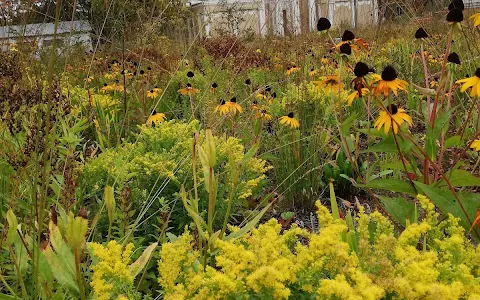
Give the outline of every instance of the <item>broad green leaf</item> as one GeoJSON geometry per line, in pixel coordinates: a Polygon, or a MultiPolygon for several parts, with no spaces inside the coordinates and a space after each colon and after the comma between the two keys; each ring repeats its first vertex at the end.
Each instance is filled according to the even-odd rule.
{"type": "Polygon", "coordinates": [[[341,135],[345,137],[350,135],[350,130],[355,120],[357,120],[358,115],[357,114],[353,114],[346,119],[345,119],[341,125],[341,135]]]}
{"type": "MultiPolygon", "coordinates": [[[[366,149],[361,151],[363,153],[372,152],[393,153],[398,152],[393,136],[390,136],[385,139],[366,149]]],[[[402,139],[397,139],[399,143],[400,150],[404,153],[408,151],[413,147],[413,143],[409,140],[405,141],[400,140],[402,139]]]]}
{"type": "MultiPolygon", "coordinates": [[[[452,186],[458,187],[475,186],[480,186],[480,178],[477,177],[473,175],[469,172],[464,170],[458,169],[454,169],[451,173],[449,177],[449,180],[452,186]]],[[[438,184],[438,186],[445,186],[448,184],[442,179],[438,184]]]]}
{"type": "Polygon", "coordinates": [[[458,135],[456,135],[449,138],[445,141],[445,148],[449,148],[455,146],[462,146],[462,144],[461,137],[458,135]]]}
{"type": "Polygon", "coordinates": [[[413,83],[410,84],[421,94],[427,96],[434,96],[436,95],[436,91],[433,89],[422,87],[417,85],[413,83]]]}
{"type": "Polygon", "coordinates": [[[241,162],[242,166],[244,164],[254,157],[254,156],[257,152],[259,148],[260,144],[258,142],[256,143],[255,143],[243,157],[241,162]]]}
{"type": "Polygon", "coordinates": [[[16,237],[17,237],[17,230],[18,224],[17,219],[15,215],[12,210],[13,209],[9,209],[7,212],[6,217],[8,224],[8,230],[7,234],[6,245],[11,245],[16,237]]]}
{"type": "Polygon", "coordinates": [[[359,187],[363,187],[377,189],[387,190],[393,192],[400,192],[407,193],[413,196],[417,195],[417,191],[415,189],[408,180],[403,180],[392,178],[388,178],[386,179],[379,179],[372,181],[365,185],[358,185],[359,187]]]}
{"type": "MultiPolygon", "coordinates": [[[[419,190],[424,194],[445,214],[450,213],[455,217],[460,218],[460,223],[467,231],[471,226],[471,225],[461,208],[452,192],[448,190],[437,188],[424,184],[420,182],[415,182],[415,184],[419,190]]],[[[480,195],[472,194],[468,195],[462,194],[458,194],[459,197],[471,221],[475,220],[475,215],[476,211],[480,206],[480,195]]]]}
{"type": "Polygon", "coordinates": [[[417,222],[416,217],[417,214],[416,211],[417,210],[414,203],[409,201],[402,197],[393,198],[379,195],[375,195],[380,199],[384,206],[387,213],[391,215],[395,220],[403,226],[406,227],[407,223],[407,219],[410,223],[417,222]]]}
{"type": "Polygon", "coordinates": [[[226,235],[225,240],[229,240],[238,238],[242,236],[247,233],[256,226],[262,217],[271,206],[272,204],[270,203],[257,214],[253,219],[240,229],[237,231],[233,232],[227,236],[226,235]]]}
{"type": "Polygon", "coordinates": [[[142,270],[146,265],[151,258],[153,254],[154,251],[158,245],[158,243],[153,243],[153,244],[146,248],[139,258],[133,263],[129,266],[129,270],[134,279],[142,270]]]}
{"type": "Polygon", "coordinates": [[[113,213],[115,208],[115,204],[114,191],[112,187],[108,185],[105,188],[104,194],[104,198],[105,204],[106,205],[109,219],[109,222],[112,223],[113,221],[113,213]]]}
{"type": "Polygon", "coordinates": [[[333,218],[338,220],[340,217],[338,206],[336,199],[336,198],[332,181],[331,180],[329,184],[330,196],[331,206],[332,214],[333,218]]]}
{"type": "Polygon", "coordinates": [[[357,235],[354,225],[352,215],[350,210],[349,209],[346,217],[346,221],[348,226],[348,231],[346,234],[347,243],[349,244],[351,250],[355,252],[358,252],[358,248],[357,235]]]}

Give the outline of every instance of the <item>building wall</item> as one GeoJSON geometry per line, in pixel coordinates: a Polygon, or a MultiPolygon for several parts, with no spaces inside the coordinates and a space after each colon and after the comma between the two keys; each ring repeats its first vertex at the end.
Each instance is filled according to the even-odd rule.
{"type": "Polygon", "coordinates": [[[208,36],[216,35],[220,33],[239,34],[250,32],[259,35],[296,35],[316,30],[316,23],[319,17],[328,17],[333,26],[366,27],[378,22],[378,0],[240,0],[228,0],[235,8],[235,14],[239,15],[240,21],[236,21],[233,16],[225,13],[225,6],[221,5],[216,1],[204,2],[193,7],[198,16],[198,23],[196,28],[203,28],[202,34],[208,36]]]}

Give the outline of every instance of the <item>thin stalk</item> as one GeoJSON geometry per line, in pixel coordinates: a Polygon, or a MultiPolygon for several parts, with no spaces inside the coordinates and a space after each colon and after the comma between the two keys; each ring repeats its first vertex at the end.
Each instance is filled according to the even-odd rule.
{"type": "Polygon", "coordinates": [[[19,281],[21,287],[23,299],[28,299],[28,295],[26,290],[25,285],[17,259],[14,253],[13,249],[11,245],[8,246],[12,260],[14,263],[17,274],[17,277],[19,281]]]}
{"type": "MultiPolygon", "coordinates": [[[[42,184],[40,200],[36,205],[38,219],[37,220],[38,224],[37,239],[37,247],[40,245],[44,222],[43,223],[44,213],[44,204],[46,203],[48,190],[48,184],[47,173],[49,168],[47,167],[48,159],[48,154],[50,149],[49,140],[50,133],[52,128],[51,123],[51,117],[52,95],[54,67],[56,53],[57,39],[57,34],[61,8],[62,6],[62,1],[60,0],[56,4],[55,19],[53,39],[52,47],[48,64],[47,83],[47,104],[45,125],[45,148],[42,157],[42,184]]],[[[35,300],[38,296],[39,273],[40,251],[37,249],[34,264],[33,280],[34,286],[34,293],[33,297],[35,300]]],[[[50,139],[53,143],[53,134],[50,139]]],[[[21,289],[25,289],[24,285],[21,289]]]]}
{"type": "MultiPolygon", "coordinates": [[[[429,83],[428,78],[429,78],[427,66],[425,57],[424,52],[424,46],[423,41],[422,39],[421,46],[421,55],[424,71],[425,82],[425,86],[428,90],[429,86],[429,83]]],[[[430,111],[431,99],[429,95],[427,95],[427,114],[429,120],[430,118],[430,111]]]]}
{"type": "Polygon", "coordinates": [[[209,179],[208,177],[209,183],[209,197],[208,216],[208,230],[210,237],[213,232],[213,220],[214,208],[215,204],[214,199],[213,179],[213,169],[211,166],[209,169],[209,179]]]}
{"type": "Polygon", "coordinates": [[[75,263],[76,275],[77,283],[79,287],[80,292],[80,298],[83,300],[85,300],[85,294],[82,277],[80,265],[80,259],[78,251],[78,249],[75,249],[74,251],[75,263]]]}
{"type": "MultiPolygon", "coordinates": [[[[444,59],[442,64],[441,77],[439,82],[442,83],[443,81],[444,76],[446,68],[446,64],[448,59],[448,56],[450,52],[453,35],[453,26],[452,26],[449,31],[448,37],[444,59]]],[[[434,128],[435,124],[436,113],[439,99],[440,98],[440,94],[443,94],[443,85],[440,85],[435,98],[434,104],[432,109],[432,113],[429,118],[432,128],[434,128]]]]}

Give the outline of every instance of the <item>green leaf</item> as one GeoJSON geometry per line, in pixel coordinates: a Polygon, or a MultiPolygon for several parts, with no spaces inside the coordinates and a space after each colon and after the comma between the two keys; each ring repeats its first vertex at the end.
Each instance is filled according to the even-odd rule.
{"type": "Polygon", "coordinates": [[[364,187],[368,188],[377,189],[387,190],[393,192],[400,192],[407,193],[413,196],[417,196],[417,192],[410,182],[403,180],[391,178],[385,179],[379,179],[372,181],[365,185],[357,185],[360,187],[364,187]]]}
{"type": "Polygon", "coordinates": [[[262,217],[271,206],[273,204],[271,203],[264,208],[249,222],[239,230],[232,233],[225,237],[225,240],[229,240],[234,239],[241,237],[245,234],[247,233],[256,226],[262,217]]]}
{"type": "MultiPolygon", "coordinates": [[[[424,194],[445,214],[450,213],[455,217],[460,218],[460,224],[468,231],[471,225],[461,208],[455,197],[451,191],[443,189],[437,188],[415,181],[415,184],[419,190],[424,194]]],[[[480,207],[480,197],[476,196],[475,194],[467,196],[458,193],[458,195],[467,213],[468,213],[471,221],[475,218],[476,209],[480,207]]]]}
{"type": "Polygon", "coordinates": [[[17,230],[18,224],[17,219],[15,215],[12,210],[13,209],[9,209],[7,212],[6,218],[9,226],[8,229],[6,243],[6,245],[11,245],[16,237],[17,237],[17,230]]]}
{"type": "Polygon", "coordinates": [[[134,279],[138,274],[139,274],[146,265],[151,258],[152,256],[154,251],[158,245],[158,243],[153,243],[153,244],[146,248],[139,258],[133,263],[129,266],[129,270],[134,279]]]}
{"type": "Polygon", "coordinates": [[[358,116],[357,114],[353,114],[346,119],[345,119],[341,125],[341,132],[342,136],[350,136],[350,130],[355,120],[356,120],[358,116]]]}
{"type": "Polygon", "coordinates": [[[113,221],[113,213],[115,208],[115,204],[114,191],[112,187],[107,185],[105,188],[104,194],[104,198],[105,204],[107,208],[108,215],[109,221],[111,224],[113,221]]]}
{"type": "Polygon", "coordinates": [[[411,83],[414,88],[421,94],[427,96],[434,96],[436,95],[436,91],[433,89],[422,87],[417,85],[413,83],[411,83]]]}
{"type": "Polygon", "coordinates": [[[462,144],[461,137],[458,135],[456,135],[449,138],[445,141],[445,148],[448,148],[456,146],[462,146],[462,144]]]}
{"type": "MultiPolygon", "coordinates": [[[[390,136],[385,139],[366,149],[361,151],[363,153],[372,152],[393,153],[398,152],[393,136],[390,136]]],[[[404,153],[411,149],[413,147],[413,143],[409,140],[405,141],[401,141],[399,138],[398,141],[400,150],[404,153]]]]}
{"type": "Polygon", "coordinates": [[[340,217],[338,206],[336,199],[336,198],[332,181],[331,180],[329,184],[330,194],[331,206],[332,214],[333,218],[338,220],[340,217]]]}
{"type": "Polygon", "coordinates": [[[409,201],[402,197],[393,198],[379,195],[375,195],[380,199],[384,206],[386,211],[399,223],[406,228],[406,220],[408,219],[411,223],[416,221],[417,210],[414,203],[409,201]]]}
{"type": "Polygon", "coordinates": [[[259,148],[260,144],[258,143],[259,142],[255,143],[243,157],[241,161],[242,166],[244,164],[254,157],[254,156],[257,152],[259,148]]]}
{"type": "MultiPolygon", "coordinates": [[[[464,170],[459,169],[455,169],[450,173],[449,180],[452,186],[458,187],[475,186],[480,186],[480,178],[477,177],[473,175],[469,172],[464,170]]],[[[438,186],[445,186],[448,184],[442,179],[438,184],[438,186]]]]}

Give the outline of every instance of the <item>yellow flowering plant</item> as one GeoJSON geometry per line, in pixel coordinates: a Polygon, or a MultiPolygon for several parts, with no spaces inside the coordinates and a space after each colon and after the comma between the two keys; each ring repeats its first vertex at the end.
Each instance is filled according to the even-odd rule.
{"type": "Polygon", "coordinates": [[[271,299],[307,298],[326,299],[473,299],[480,297],[478,289],[480,282],[480,251],[465,238],[463,229],[451,214],[441,221],[431,201],[425,195],[418,195],[417,199],[424,212],[425,217],[417,223],[412,223],[396,237],[392,223],[377,212],[367,215],[362,205],[358,207],[358,213],[355,219],[356,227],[352,228],[343,220],[330,213],[326,207],[317,202],[316,206],[320,232],[309,232],[294,225],[289,229],[282,231],[282,227],[274,218],[238,238],[216,241],[217,252],[214,265],[203,268],[199,262],[201,254],[194,247],[194,238],[188,231],[175,240],[163,245],[158,263],[160,283],[165,293],[165,299],[248,299],[252,298],[271,299]],[[358,249],[354,252],[344,236],[350,232],[354,232],[358,249]]]}

